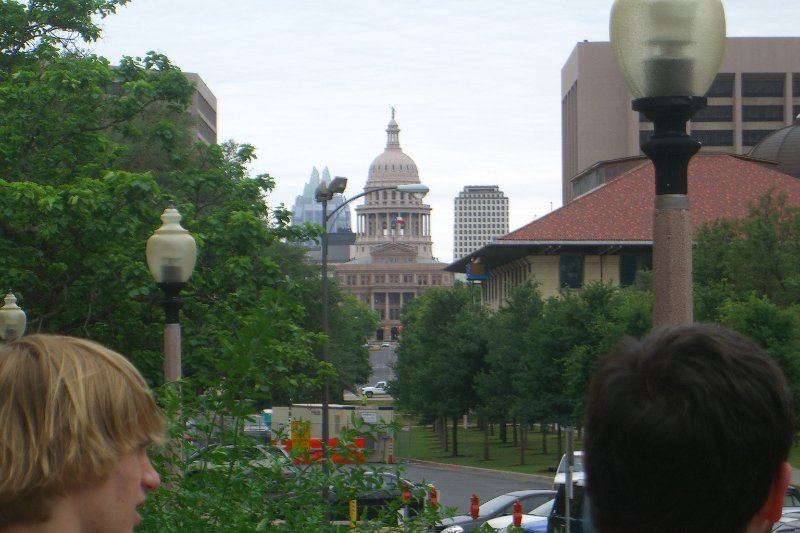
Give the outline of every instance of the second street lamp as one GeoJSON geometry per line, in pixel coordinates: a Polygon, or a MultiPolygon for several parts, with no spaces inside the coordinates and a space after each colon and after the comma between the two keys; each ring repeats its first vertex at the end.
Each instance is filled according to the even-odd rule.
{"type": "Polygon", "coordinates": [[[146,252],[147,265],[158,286],[164,293],[163,307],[165,315],[164,342],[164,374],[165,384],[179,380],[182,374],[181,351],[181,335],[179,316],[181,306],[180,292],[186,285],[194,269],[197,255],[195,239],[180,225],[181,215],[171,203],[161,216],[162,224],[147,241],[146,252]]]}
{"type": "MultiPolygon", "coordinates": [[[[394,190],[410,194],[418,198],[424,197],[429,191],[427,186],[420,184],[408,184],[371,188],[346,200],[328,214],[327,207],[328,203],[337,194],[342,194],[346,188],[347,178],[341,177],[335,177],[330,184],[322,182],[315,191],[315,200],[321,204],[322,210],[321,258],[322,264],[321,296],[322,300],[322,331],[324,335],[321,358],[323,362],[327,363],[329,359],[328,342],[329,328],[328,311],[329,307],[328,298],[328,225],[335,215],[348,204],[371,193],[386,190],[394,190]]],[[[329,411],[330,387],[327,379],[323,384],[321,414],[321,432],[323,463],[327,462],[329,455],[328,449],[329,431],[329,411]]]]}
{"type": "Polygon", "coordinates": [[[654,123],[654,135],[640,147],[653,163],[655,174],[655,199],[653,225],[653,326],[660,326],[693,322],[692,259],[693,228],[690,215],[688,189],[688,165],[691,158],[700,148],[700,144],[686,134],[686,124],[696,112],[706,106],[705,94],[713,81],[722,59],[725,43],[725,18],[721,0],[616,0],[612,8],[610,23],[610,39],[615,61],[622,77],[634,97],[632,109],[643,114],[654,123]]]}

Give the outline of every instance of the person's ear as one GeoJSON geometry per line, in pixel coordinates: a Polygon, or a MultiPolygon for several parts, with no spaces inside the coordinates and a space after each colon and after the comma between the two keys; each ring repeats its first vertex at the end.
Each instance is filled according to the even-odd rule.
{"type": "Polygon", "coordinates": [[[768,497],[764,504],[759,512],[760,516],[771,523],[778,521],[781,516],[784,499],[791,477],[791,465],[787,462],[783,462],[778,469],[772,481],[768,497]]]}

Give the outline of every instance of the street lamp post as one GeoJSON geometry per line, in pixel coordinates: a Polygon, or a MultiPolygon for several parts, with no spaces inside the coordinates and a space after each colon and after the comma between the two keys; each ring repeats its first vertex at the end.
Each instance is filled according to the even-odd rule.
{"type": "MultiPolygon", "coordinates": [[[[315,191],[315,200],[321,204],[322,210],[322,224],[323,230],[321,238],[322,284],[321,288],[322,306],[322,331],[324,335],[321,358],[324,363],[328,363],[328,338],[329,332],[328,309],[328,228],[329,222],[339,211],[352,202],[369,194],[377,191],[392,190],[412,194],[418,198],[424,197],[429,190],[427,186],[420,184],[410,184],[380,187],[372,188],[350,198],[328,213],[327,208],[328,202],[337,194],[342,194],[346,188],[347,178],[341,177],[335,177],[330,184],[322,182],[315,191]]],[[[325,465],[329,456],[328,448],[329,432],[329,408],[330,386],[326,379],[323,383],[321,414],[322,418],[321,431],[323,462],[325,465]]]]}
{"type": "Polygon", "coordinates": [[[23,335],[25,330],[27,321],[25,312],[17,305],[17,299],[10,288],[4,299],[4,304],[0,310],[0,339],[4,342],[10,342],[17,339],[23,335]]]}
{"type": "Polygon", "coordinates": [[[686,132],[686,124],[697,111],[706,107],[705,94],[713,81],[722,59],[725,43],[725,18],[721,0],[616,0],[612,8],[610,22],[610,39],[615,61],[622,77],[633,96],[632,109],[643,114],[654,123],[654,134],[640,148],[652,160],[655,172],[655,199],[653,225],[653,326],[660,326],[693,322],[692,264],[692,229],[687,183],[689,159],[700,149],[700,143],[691,139],[686,132]]]}
{"type": "Polygon", "coordinates": [[[181,378],[181,335],[179,316],[181,305],[180,292],[186,285],[195,267],[197,253],[195,239],[180,225],[181,215],[171,203],[161,216],[162,224],[147,241],[146,252],[147,265],[158,286],[164,293],[162,304],[165,315],[164,344],[164,375],[165,383],[175,382],[181,378]]]}

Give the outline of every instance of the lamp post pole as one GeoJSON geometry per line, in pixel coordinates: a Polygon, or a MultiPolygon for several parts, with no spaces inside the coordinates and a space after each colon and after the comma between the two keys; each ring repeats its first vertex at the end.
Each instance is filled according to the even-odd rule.
{"type": "Polygon", "coordinates": [[[146,256],[148,267],[158,286],[164,293],[162,304],[165,315],[164,338],[164,382],[169,383],[178,381],[182,375],[181,332],[179,318],[182,302],[179,294],[186,286],[195,266],[197,253],[195,239],[180,225],[181,215],[171,203],[161,216],[162,224],[147,241],[146,256]]]}
{"type": "MultiPolygon", "coordinates": [[[[427,186],[420,184],[412,184],[389,186],[373,188],[358,194],[344,201],[328,214],[328,201],[332,199],[335,194],[342,194],[346,188],[347,178],[341,177],[335,177],[330,184],[322,182],[315,192],[315,200],[321,204],[322,216],[321,254],[322,268],[321,292],[322,304],[322,332],[324,336],[322,343],[321,358],[324,363],[328,363],[329,356],[328,345],[329,327],[328,276],[328,228],[330,220],[334,218],[337,213],[350,203],[371,193],[386,190],[395,190],[411,194],[419,198],[424,197],[429,190],[427,186]]],[[[322,385],[321,423],[323,464],[326,469],[329,456],[328,441],[330,436],[329,431],[329,408],[330,386],[325,379],[322,385]]]]}
{"type": "MultiPolygon", "coordinates": [[[[321,252],[322,274],[321,287],[322,309],[322,332],[324,337],[322,347],[322,362],[327,363],[329,359],[328,345],[329,327],[328,311],[329,313],[328,296],[328,217],[327,209],[328,199],[325,195],[320,198],[322,209],[323,230],[321,238],[321,252]]],[[[329,413],[330,387],[327,379],[323,381],[322,396],[322,423],[321,427],[322,435],[322,443],[323,461],[326,462],[329,456],[328,449],[328,441],[330,436],[329,427],[329,413]]]]}
{"type": "Polygon", "coordinates": [[[692,253],[693,232],[688,195],[688,164],[700,148],[700,143],[691,139],[686,130],[686,124],[696,112],[706,106],[705,94],[716,76],[725,48],[725,18],[721,0],[616,0],[612,8],[610,22],[611,47],[620,73],[633,96],[632,109],[640,112],[654,123],[654,135],[640,147],[653,163],[655,174],[655,194],[653,222],[653,327],[693,322],[692,253]]]}

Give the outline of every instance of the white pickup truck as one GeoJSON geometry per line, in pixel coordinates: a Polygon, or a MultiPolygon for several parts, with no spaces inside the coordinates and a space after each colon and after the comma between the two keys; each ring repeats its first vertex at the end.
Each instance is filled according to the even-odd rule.
{"type": "Polygon", "coordinates": [[[386,381],[379,381],[372,386],[361,387],[361,394],[369,398],[373,397],[373,395],[379,395],[388,394],[388,385],[386,381]]]}

